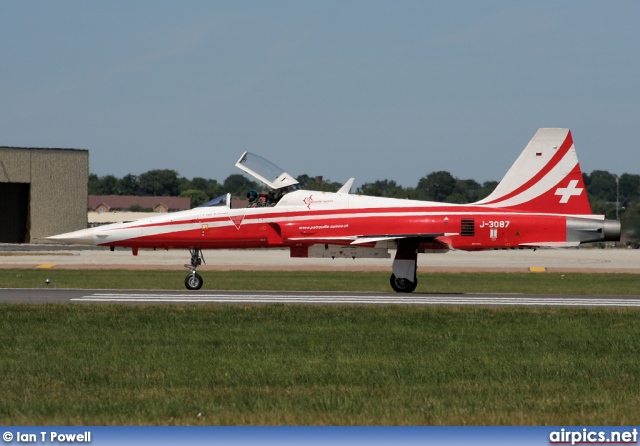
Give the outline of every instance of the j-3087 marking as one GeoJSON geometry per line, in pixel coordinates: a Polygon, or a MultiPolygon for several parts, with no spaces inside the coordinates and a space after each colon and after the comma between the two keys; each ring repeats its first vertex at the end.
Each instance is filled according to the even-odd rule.
{"type": "Polygon", "coordinates": [[[479,226],[481,228],[487,227],[490,228],[508,228],[510,224],[510,220],[501,220],[499,221],[487,221],[489,222],[482,221],[479,226]]]}

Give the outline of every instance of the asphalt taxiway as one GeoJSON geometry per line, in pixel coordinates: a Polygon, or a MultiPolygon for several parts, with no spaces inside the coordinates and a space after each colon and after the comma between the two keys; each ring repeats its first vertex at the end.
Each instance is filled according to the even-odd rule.
{"type": "Polygon", "coordinates": [[[281,304],[298,305],[384,305],[429,306],[532,307],[617,307],[631,308],[640,307],[640,296],[606,296],[584,295],[562,296],[511,294],[430,294],[415,293],[409,294],[385,293],[329,292],[252,292],[240,291],[194,292],[124,290],[89,290],[41,288],[43,289],[0,289],[0,302],[19,303],[131,304],[205,304],[209,303],[247,305],[281,304]]]}
{"type": "MultiPolygon", "coordinates": [[[[640,273],[640,249],[613,249],[581,248],[576,249],[500,250],[474,252],[454,251],[443,254],[418,254],[418,268],[419,272],[458,272],[481,271],[526,272],[532,267],[541,268],[554,272],[640,273]]],[[[98,269],[169,269],[182,270],[189,261],[189,253],[185,250],[155,250],[141,249],[136,257],[130,250],[118,249],[111,253],[108,248],[73,247],[50,245],[0,245],[0,268],[98,269]]],[[[248,250],[204,250],[205,263],[199,269],[203,271],[212,270],[296,270],[391,271],[392,258],[384,259],[352,258],[291,258],[288,249],[252,249],[248,250]]]]}
{"type": "MultiPolygon", "coordinates": [[[[226,304],[258,305],[270,303],[318,305],[463,305],[490,306],[525,306],[640,307],[640,284],[638,296],[545,296],[514,294],[420,294],[374,293],[266,292],[202,291],[194,292],[122,290],[67,290],[52,288],[30,289],[0,289],[0,302],[25,303],[62,303],[189,304],[215,303],[226,304]]],[[[640,249],[591,249],[486,251],[472,253],[455,250],[446,254],[419,254],[418,270],[424,273],[444,271],[456,272],[485,271],[524,272],[533,271],[599,273],[625,273],[640,274],[640,249]]],[[[111,252],[104,248],[22,245],[0,245],[0,268],[48,268],[55,274],[55,269],[184,269],[187,251],[140,250],[139,256],[133,256],[130,250],[118,250],[111,252]]],[[[287,250],[277,249],[276,250],[227,250],[205,251],[206,263],[198,270],[314,270],[391,271],[392,259],[306,259],[290,258],[287,250]]]]}

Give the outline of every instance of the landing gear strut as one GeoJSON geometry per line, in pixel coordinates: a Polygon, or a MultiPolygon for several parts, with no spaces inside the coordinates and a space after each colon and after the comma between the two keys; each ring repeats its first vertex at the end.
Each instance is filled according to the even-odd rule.
{"type": "Polygon", "coordinates": [[[392,267],[393,273],[390,278],[390,284],[393,290],[400,293],[412,293],[416,288],[418,283],[416,271],[417,271],[417,255],[419,243],[419,239],[402,239],[397,242],[398,246],[392,267]]]}
{"type": "Polygon", "coordinates": [[[197,267],[201,265],[204,260],[202,254],[202,250],[198,248],[189,249],[191,256],[191,260],[189,265],[185,264],[185,268],[186,267],[190,269],[190,273],[186,276],[185,281],[185,287],[190,290],[198,290],[202,287],[203,283],[203,279],[197,272],[197,267]]]}

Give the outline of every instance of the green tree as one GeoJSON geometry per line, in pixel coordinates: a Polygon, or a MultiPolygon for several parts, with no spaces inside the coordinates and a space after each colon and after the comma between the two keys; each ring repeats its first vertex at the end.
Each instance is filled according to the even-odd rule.
{"type": "Polygon", "coordinates": [[[342,183],[334,182],[330,180],[326,180],[321,176],[311,177],[307,174],[301,174],[296,179],[298,182],[299,188],[307,190],[321,191],[330,192],[336,192],[342,187],[342,183]]]}
{"type": "Polygon", "coordinates": [[[210,199],[214,198],[227,192],[223,190],[223,186],[214,179],[207,179],[200,177],[196,177],[191,180],[184,178],[180,178],[180,184],[179,188],[181,196],[187,191],[193,190],[202,191],[210,199]]]}
{"type": "Polygon", "coordinates": [[[479,190],[478,200],[485,198],[491,194],[496,188],[498,186],[499,182],[495,181],[485,181],[482,185],[482,187],[480,191],[479,190]]]}
{"type": "Polygon", "coordinates": [[[244,199],[249,191],[252,190],[260,191],[265,187],[258,183],[250,180],[241,174],[233,174],[228,176],[223,183],[223,188],[225,192],[231,193],[233,197],[238,198],[244,199]]]}
{"type": "Polygon", "coordinates": [[[88,195],[138,195],[139,191],[138,180],[136,176],[130,174],[121,179],[118,178],[113,175],[106,175],[101,177],[93,173],[89,175],[88,182],[88,195]]]}
{"type": "Polygon", "coordinates": [[[203,191],[194,189],[190,189],[181,193],[179,197],[187,198],[191,198],[191,208],[194,208],[208,201],[209,199],[208,195],[203,191]]]}
{"type": "Polygon", "coordinates": [[[142,193],[154,196],[179,196],[179,184],[178,173],[174,170],[165,169],[161,170],[151,170],[140,175],[139,179],[139,183],[142,193]]]}
{"type": "Polygon", "coordinates": [[[407,198],[407,191],[392,180],[385,179],[383,180],[377,180],[372,183],[365,183],[357,189],[357,193],[365,195],[373,196],[397,198],[407,198]]]}
{"type": "Polygon", "coordinates": [[[440,202],[445,201],[448,196],[452,194],[456,185],[456,180],[448,171],[439,171],[428,174],[427,176],[420,179],[416,188],[416,193],[420,196],[416,198],[440,202]]]}
{"type": "Polygon", "coordinates": [[[447,197],[446,201],[452,203],[458,203],[462,204],[476,202],[480,197],[482,188],[480,184],[474,180],[470,179],[464,180],[456,179],[455,186],[453,192],[447,197]]]}
{"type": "Polygon", "coordinates": [[[307,184],[313,179],[307,174],[302,174],[298,176],[297,175],[296,180],[298,181],[300,189],[307,189],[307,184]]]}
{"type": "Polygon", "coordinates": [[[90,173],[88,179],[88,194],[91,195],[100,195],[101,193],[101,181],[97,174],[93,173],[90,173]]]}
{"type": "Polygon", "coordinates": [[[186,191],[192,189],[198,189],[194,187],[193,188],[191,182],[192,181],[187,178],[183,177],[178,178],[179,183],[178,187],[180,195],[181,194],[186,191]]]}
{"type": "Polygon", "coordinates": [[[324,180],[322,176],[319,176],[314,178],[307,182],[305,189],[316,191],[333,192],[337,192],[341,187],[343,183],[333,182],[330,179],[324,180]]]}
{"type": "Polygon", "coordinates": [[[633,203],[636,203],[640,202],[640,175],[637,175],[625,173],[619,177],[619,192],[620,200],[625,206],[629,206],[633,203]]]}
{"type": "Polygon", "coordinates": [[[635,205],[625,211],[621,216],[622,242],[626,243],[630,246],[636,248],[640,247],[640,205],[635,205]]]}
{"type": "Polygon", "coordinates": [[[607,201],[602,199],[598,197],[591,197],[589,199],[592,211],[595,214],[603,214],[608,219],[616,219],[616,208],[615,201],[607,201]]]}
{"type": "Polygon", "coordinates": [[[138,176],[132,174],[128,174],[119,181],[119,194],[122,195],[132,196],[133,195],[138,195],[140,188],[138,176]]]}
{"type": "Polygon", "coordinates": [[[589,183],[585,184],[588,193],[591,197],[598,198],[605,201],[612,202],[616,202],[616,176],[606,171],[596,170],[589,175],[589,183]]]}
{"type": "Polygon", "coordinates": [[[99,195],[119,195],[120,193],[119,180],[113,175],[106,175],[101,178],[101,182],[100,191],[99,195]]]}

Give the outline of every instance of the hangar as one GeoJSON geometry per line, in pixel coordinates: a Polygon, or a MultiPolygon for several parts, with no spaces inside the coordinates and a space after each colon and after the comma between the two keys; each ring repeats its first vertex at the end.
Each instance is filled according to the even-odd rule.
{"type": "Polygon", "coordinates": [[[85,228],[87,227],[87,201],[89,165],[88,160],[88,150],[76,149],[0,147],[0,243],[45,243],[44,237],[85,228]]]}

